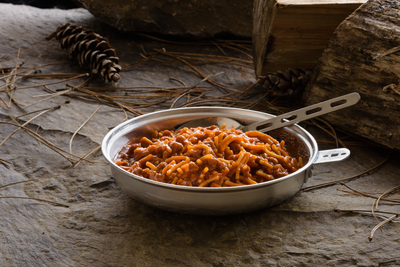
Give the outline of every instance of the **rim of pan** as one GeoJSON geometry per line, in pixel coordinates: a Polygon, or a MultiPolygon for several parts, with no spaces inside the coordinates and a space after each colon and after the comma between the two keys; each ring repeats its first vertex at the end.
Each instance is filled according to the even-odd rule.
{"type": "Polygon", "coordinates": [[[263,187],[282,182],[295,176],[302,172],[305,172],[316,160],[318,153],[318,146],[316,140],[310,133],[300,126],[296,124],[286,127],[285,130],[297,135],[305,143],[308,148],[310,153],[310,157],[306,165],[295,172],[283,177],[269,181],[256,184],[233,187],[194,187],[170,184],[156,181],[133,174],[120,168],[112,159],[115,155],[110,155],[111,146],[120,138],[136,129],[140,126],[144,126],[150,122],[152,118],[159,118],[152,120],[161,121],[166,119],[160,119],[160,115],[164,115],[177,112],[183,115],[190,115],[190,112],[198,112],[207,114],[211,114],[206,110],[215,111],[213,110],[220,111],[226,110],[250,113],[256,115],[268,116],[270,117],[275,115],[270,114],[257,111],[235,108],[221,107],[192,107],[190,108],[180,108],[157,111],[133,118],[118,125],[108,132],[104,138],[102,144],[102,151],[103,155],[110,164],[113,169],[118,171],[128,178],[135,179],[137,181],[172,190],[187,191],[216,192],[223,192],[234,191],[251,190],[257,188],[263,187]],[[138,127],[130,127],[131,125],[135,126],[135,122],[138,127]]]}

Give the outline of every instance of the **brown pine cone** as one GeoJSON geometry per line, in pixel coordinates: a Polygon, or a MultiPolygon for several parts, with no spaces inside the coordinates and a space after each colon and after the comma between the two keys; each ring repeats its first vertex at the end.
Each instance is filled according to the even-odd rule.
{"type": "Polygon", "coordinates": [[[313,73],[313,70],[309,69],[305,70],[299,69],[291,70],[293,69],[287,69],[286,72],[278,71],[275,73],[269,73],[264,76],[260,76],[258,79],[257,84],[261,86],[269,92],[274,96],[291,97],[295,97],[300,96],[303,92],[313,73]]]}
{"type": "Polygon", "coordinates": [[[59,41],[62,49],[67,49],[70,56],[78,61],[80,65],[86,65],[90,67],[93,73],[98,74],[107,82],[114,81],[112,82],[117,82],[120,78],[119,72],[121,71],[121,67],[119,64],[119,60],[114,49],[110,45],[107,39],[87,29],[67,23],[57,28],[57,30],[46,38],[48,41],[54,37],[59,41]]]}

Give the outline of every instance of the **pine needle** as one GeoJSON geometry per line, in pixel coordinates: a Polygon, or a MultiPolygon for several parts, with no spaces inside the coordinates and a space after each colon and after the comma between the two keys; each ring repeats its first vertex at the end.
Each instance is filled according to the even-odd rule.
{"type": "Polygon", "coordinates": [[[79,78],[87,76],[89,76],[89,74],[87,73],[83,73],[85,74],[82,74],[69,78],[66,79],[53,82],[44,84],[34,85],[22,87],[17,87],[15,90],[29,89],[34,88],[45,86],[52,85],[68,81],[79,78]]]}
{"type": "Polygon", "coordinates": [[[87,158],[89,156],[94,153],[102,147],[100,146],[98,146],[98,147],[94,149],[88,153],[79,160],[69,167],[70,168],[74,168],[78,166],[82,161],[82,160],[87,158]]]}
{"type": "MultiPolygon", "coordinates": [[[[205,75],[196,68],[193,65],[186,61],[182,59],[181,58],[168,53],[168,52],[164,51],[166,52],[162,52],[163,55],[166,55],[176,59],[187,65],[191,68],[203,78],[203,79],[207,77],[206,75],[205,75]]],[[[208,79],[208,83],[209,82],[214,85],[222,89],[224,89],[230,91],[235,91],[235,89],[231,88],[214,81],[210,79],[208,79]]]]}
{"type": "Polygon", "coordinates": [[[391,152],[387,158],[380,163],[373,167],[359,174],[353,176],[335,180],[330,182],[320,184],[303,188],[302,187],[301,191],[309,191],[333,185],[338,184],[342,182],[350,181],[351,180],[362,176],[363,175],[368,173],[378,168],[388,161],[391,157],[392,153],[392,150],[391,152]]]}
{"type": "MultiPolygon", "coordinates": [[[[20,74],[21,73],[26,72],[33,69],[36,70],[39,68],[47,66],[54,65],[66,64],[66,62],[51,62],[53,63],[48,63],[32,67],[29,68],[25,68],[16,73],[16,74],[20,74]]],[[[9,78],[11,76],[15,74],[13,73],[8,74],[10,75],[6,75],[2,77],[0,77],[0,80],[9,78]]],[[[14,69],[15,68],[10,68],[9,67],[10,71],[14,69]]]]}
{"type": "MultiPolygon", "coordinates": [[[[11,117],[15,123],[7,122],[3,122],[3,123],[20,127],[26,132],[41,143],[45,145],[54,151],[62,156],[69,161],[69,158],[64,155],[63,153],[68,154],[66,155],[71,155],[76,158],[79,159],[81,159],[81,157],[71,154],[68,152],[58,147],[47,140],[35,132],[31,130],[28,128],[22,126],[17,122],[16,122],[15,118],[11,117]]],[[[91,163],[93,163],[85,159],[82,160],[84,160],[91,163]]]]}
{"type": "Polygon", "coordinates": [[[0,147],[13,135],[23,127],[30,123],[30,122],[44,114],[51,110],[52,109],[48,109],[44,111],[43,111],[26,122],[21,126],[19,127],[15,130],[7,137],[0,143],[0,147]]]}
{"type": "MultiPolygon", "coordinates": [[[[71,156],[72,154],[72,142],[75,136],[88,122],[98,111],[102,106],[99,106],[87,120],[75,131],[70,140],[69,146],[70,152],[71,156]]],[[[72,161],[72,156],[70,158],[72,161]]]]}
{"type": "Polygon", "coordinates": [[[51,94],[50,96],[38,101],[25,106],[26,107],[32,106],[37,104],[48,100],[52,98],[66,94],[72,91],[74,89],[68,89],[55,93],[51,94]]]}
{"type": "Polygon", "coordinates": [[[0,163],[6,167],[8,170],[10,164],[11,166],[12,164],[12,163],[3,159],[0,158],[0,163]]]}
{"type": "Polygon", "coordinates": [[[10,196],[0,196],[0,199],[13,199],[11,198],[18,199],[25,199],[34,200],[38,201],[45,202],[55,205],[57,205],[69,208],[69,205],[68,205],[61,203],[48,200],[44,199],[29,197],[10,196]]]}
{"type": "Polygon", "coordinates": [[[31,179],[29,180],[21,181],[7,184],[2,186],[0,186],[0,189],[10,186],[18,184],[30,182],[39,180],[37,179],[31,179]]]}
{"type": "Polygon", "coordinates": [[[371,242],[373,238],[374,234],[376,231],[377,230],[385,224],[397,218],[400,215],[395,215],[383,221],[377,225],[372,229],[369,237],[368,238],[369,241],[371,242]]]}

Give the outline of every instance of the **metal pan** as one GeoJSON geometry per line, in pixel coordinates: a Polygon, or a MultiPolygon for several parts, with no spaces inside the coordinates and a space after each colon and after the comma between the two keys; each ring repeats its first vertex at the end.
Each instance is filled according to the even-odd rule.
{"type": "Polygon", "coordinates": [[[317,143],[313,136],[300,126],[294,125],[275,130],[268,133],[279,141],[284,140],[291,156],[303,158],[303,167],[290,175],[274,180],[258,184],[235,187],[209,188],[203,188],[175,185],[158,182],[129,173],[116,165],[113,160],[116,155],[120,150],[131,138],[148,135],[155,130],[173,129],[186,122],[196,119],[211,117],[226,117],[236,120],[244,125],[273,117],[274,115],[243,109],[220,107],[196,107],[192,108],[174,109],[156,112],[137,117],[118,125],[105,136],[102,143],[102,152],[106,159],[110,163],[112,175],[121,189],[134,199],[155,207],[170,211],[182,213],[202,215],[223,215],[248,212],[265,208],[275,205],[289,198],[299,191],[302,186],[312,174],[312,168],[314,164],[325,163],[342,160],[350,156],[350,151],[346,148],[318,151],[317,143]]]}

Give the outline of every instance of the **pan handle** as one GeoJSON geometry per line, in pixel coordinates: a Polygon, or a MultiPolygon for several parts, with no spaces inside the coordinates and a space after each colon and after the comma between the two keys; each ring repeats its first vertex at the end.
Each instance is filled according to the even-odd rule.
{"type": "Polygon", "coordinates": [[[313,166],[315,164],[327,163],[331,162],[335,162],[343,160],[349,157],[350,155],[350,150],[346,148],[336,148],[338,149],[322,150],[318,152],[318,156],[316,160],[311,167],[306,170],[304,183],[306,183],[311,176],[312,176],[313,166]]]}
{"type": "Polygon", "coordinates": [[[349,157],[350,155],[350,150],[346,148],[336,148],[338,149],[322,150],[318,152],[318,157],[316,161],[312,164],[317,164],[333,162],[341,161],[349,157]]]}

